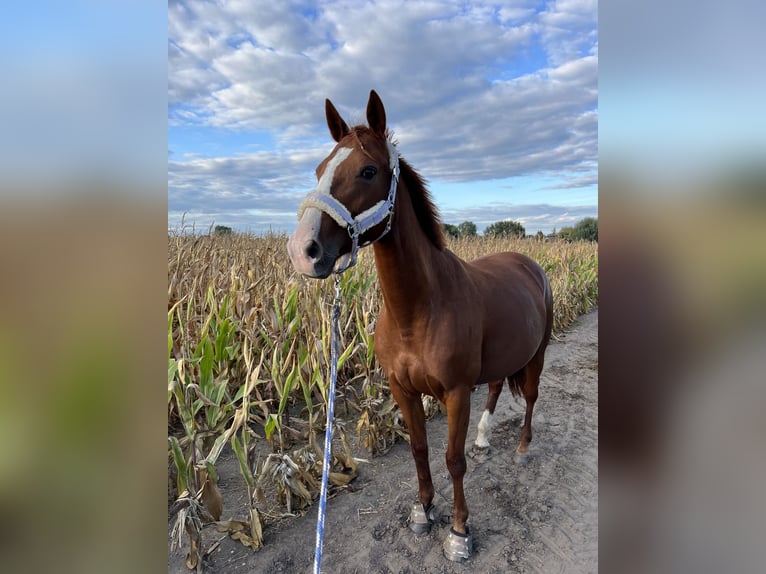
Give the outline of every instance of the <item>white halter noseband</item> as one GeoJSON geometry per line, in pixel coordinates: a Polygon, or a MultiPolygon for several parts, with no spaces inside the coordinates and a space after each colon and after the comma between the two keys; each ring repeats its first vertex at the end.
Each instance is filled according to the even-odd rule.
{"type": "Polygon", "coordinates": [[[327,214],[342,228],[346,229],[352,241],[351,251],[342,264],[334,273],[340,274],[356,264],[359,248],[376,242],[386,235],[391,229],[398,180],[400,173],[397,148],[388,140],[387,145],[389,153],[389,166],[392,171],[391,181],[387,198],[378,202],[368,209],[353,217],[347,207],[330,194],[329,186],[326,192],[316,189],[309,193],[300,205],[298,212],[299,221],[305,210],[310,207],[315,208],[327,214]],[[359,241],[360,235],[387,219],[386,227],[379,237],[360,246],[359,241]]]}

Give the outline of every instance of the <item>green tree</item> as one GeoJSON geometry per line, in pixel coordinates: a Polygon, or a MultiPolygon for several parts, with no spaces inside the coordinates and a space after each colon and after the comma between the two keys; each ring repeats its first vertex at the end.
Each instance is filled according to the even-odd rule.
{"type": "Polygon", "coordinates": [[[497,237],[512,236],[525,237],[525,228],[518,222],[510,220],[505,220],[496,222],[488,226],[484,231],[484,235],[488,237],[497,237]]]}
{"type": "Polygon", "coordinates": [[[539,231],[535,234],[535,239],[538,241],[543,241],[545,240],[545,236],[541,230],[537,230],[539,231]]]}
{"type": "Polygon", "coordinates": [[[460,234],[458,227],[454,225],[445,223],[443,227],[444,232],[450,237],[457,238],[461,235],[460,234]]]}
{"type": "Polygon", "coordinates": [[[477,230],[476,226],[473,222],[469,221],[465,221],[458,225],[458,230],[461,237],[475,237],[477,234],[477,230]]]}
{"type": "Polygon", "coordinates": [[[571,226],[565,226],[560,229],[557,235],[558,239],[570,242],[575,240],[574,233],[574,228],[571,226]]]}
{"type": "Polygon", "coordinates": [[[595,218],[587,217],[577,223],[574,227],[574,236],[576,240],[598,241],[598,220],[595,218]]]}
{"type": "Polygon", "coordinates": [[[588,217],[580,221],[572,227],[571,226],[563,227],[559,232],[558,237],[563,240],[571,242],[580,240],[587,241],[598,241],[598,221],[594,218],[588,217]]]}
{"type": "Polygon", "coordinates": [[[232,228],[226,226],[220,225],[216,225],[214,229],[214,234],[217,235],[231,235],[232,233],[232,228]]]}

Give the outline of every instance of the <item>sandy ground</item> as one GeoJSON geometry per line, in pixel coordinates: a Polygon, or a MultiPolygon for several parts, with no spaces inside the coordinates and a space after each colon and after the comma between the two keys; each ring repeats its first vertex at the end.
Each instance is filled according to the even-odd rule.
{"type": "MultiPolygon", "coordinates": [[[[533,420],[533,439],[527,464],[514,461],[524,410],[523,399],[514,399],[506,387],[497,405],[488,453],[478,453],[471,449],[486,398],[486,386],[473,393],[465,488],[470,514],[469,522],[474,538],[474,557],[461,565],[444,558],[441,546],[449,530],[452,501],[451,480],[444,461],[447,436],[446,416],[438,415],[427,423],[437,519],[430,533],[418,537],[406,527],[410,509],[418,494],[415,470],[408,443],[398,443],[387,454],[361,466],[352,491],[342,492],[328,502],[322,571],[329,573],[415,573],[596,572],[598,568],[598,387],[598,310],[583,315],[560,339],[549,345],[533,420]]],[[[264,529],[264,547],[256,553],[225,537],[205,561],[205,573],[295,573],[312,572],[317,509],[315,504],[304,517],[283,520],[264,529]]],[[[233,474],[227,478],[222,471],[220,486],[224,496],[224,519],[242,514],[236,505],[243,496],[226,490],[242,489],[242,481],[232,464],[233,474]]],[[[170,573],[187,574],[184,561],[186,548],[169,553],[168,567],[170,573]]],[[[215,533],[212,541],[223,536],[215,533]]]]}

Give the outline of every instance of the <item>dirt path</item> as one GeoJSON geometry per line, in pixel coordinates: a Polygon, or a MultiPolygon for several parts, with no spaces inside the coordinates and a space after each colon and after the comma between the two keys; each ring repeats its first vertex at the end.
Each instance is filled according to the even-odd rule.
{"type": "MultiPolygon", "coordinates": [[[[447,434],[446,416],[438,415],[427,423],[437,515],[442,514],[429,534],[416,537],[405,524],[417,493],[417,481],[408,443],[397,444],[388,454],[360,467],[355,492],[343,492],[328,502],[322,571],[330,573],[415,573],[596,572],[598,543],[597,486],[598,439],[597,382],[598,354],[598,310],[594,310],[580,318],[560,339],[549,346],[533,420],[533,440],[528,464],[513,462],[524,410],[523,399],[514,399],[506,388],[499,399],[487,454],[474,454],[470,445],[465,486],[475,550],[473,558],[463,565],[450,562],[443,556],[442,543],[448,533],[452,494],[451,481],[444,462],[447,434]]],[[[313,508],[302,518],[286,520],[265,530],[265,545],[257,554],[226,538],[208,558],[206,573],[295,573],[312,572],[317,507],[313,508]]],[[[474,392],[468,442],[472,445],[486,397],[486,386],[474,392]]],[[[169,573],[187,574],[183,561],[185,549],[169,554],[169,573]]],[[[224,518],[237,514],[234,504],[224,508],[224,518]]],[[[224,492],[224,500],[236,500],[224,492]]]]}

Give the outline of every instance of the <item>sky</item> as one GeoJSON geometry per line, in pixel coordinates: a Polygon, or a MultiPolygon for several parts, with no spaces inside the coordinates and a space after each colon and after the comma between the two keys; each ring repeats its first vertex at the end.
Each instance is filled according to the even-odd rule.
{"type": "Polygon", "coordinates": [[[183,222],[201,232],[215,224],[250,232],[293,231],[299,202],[316,184],[315,168],[334,147],[324,117],[324,99],[330,98],[349,125],[365,123],[364,113],[371,88],[381,96],[400,153],[426,180],[445,224],[473,220],[480,232],[492,222],[509,219],[521,222],[528,234],[547,233],[590,216],[597,217],[598,147],[598,38],[596,1],[584,0],[489,2],[417,1],[207,1],[195,0],[168,3],[168,226],[177,230],[183,222]]]}

